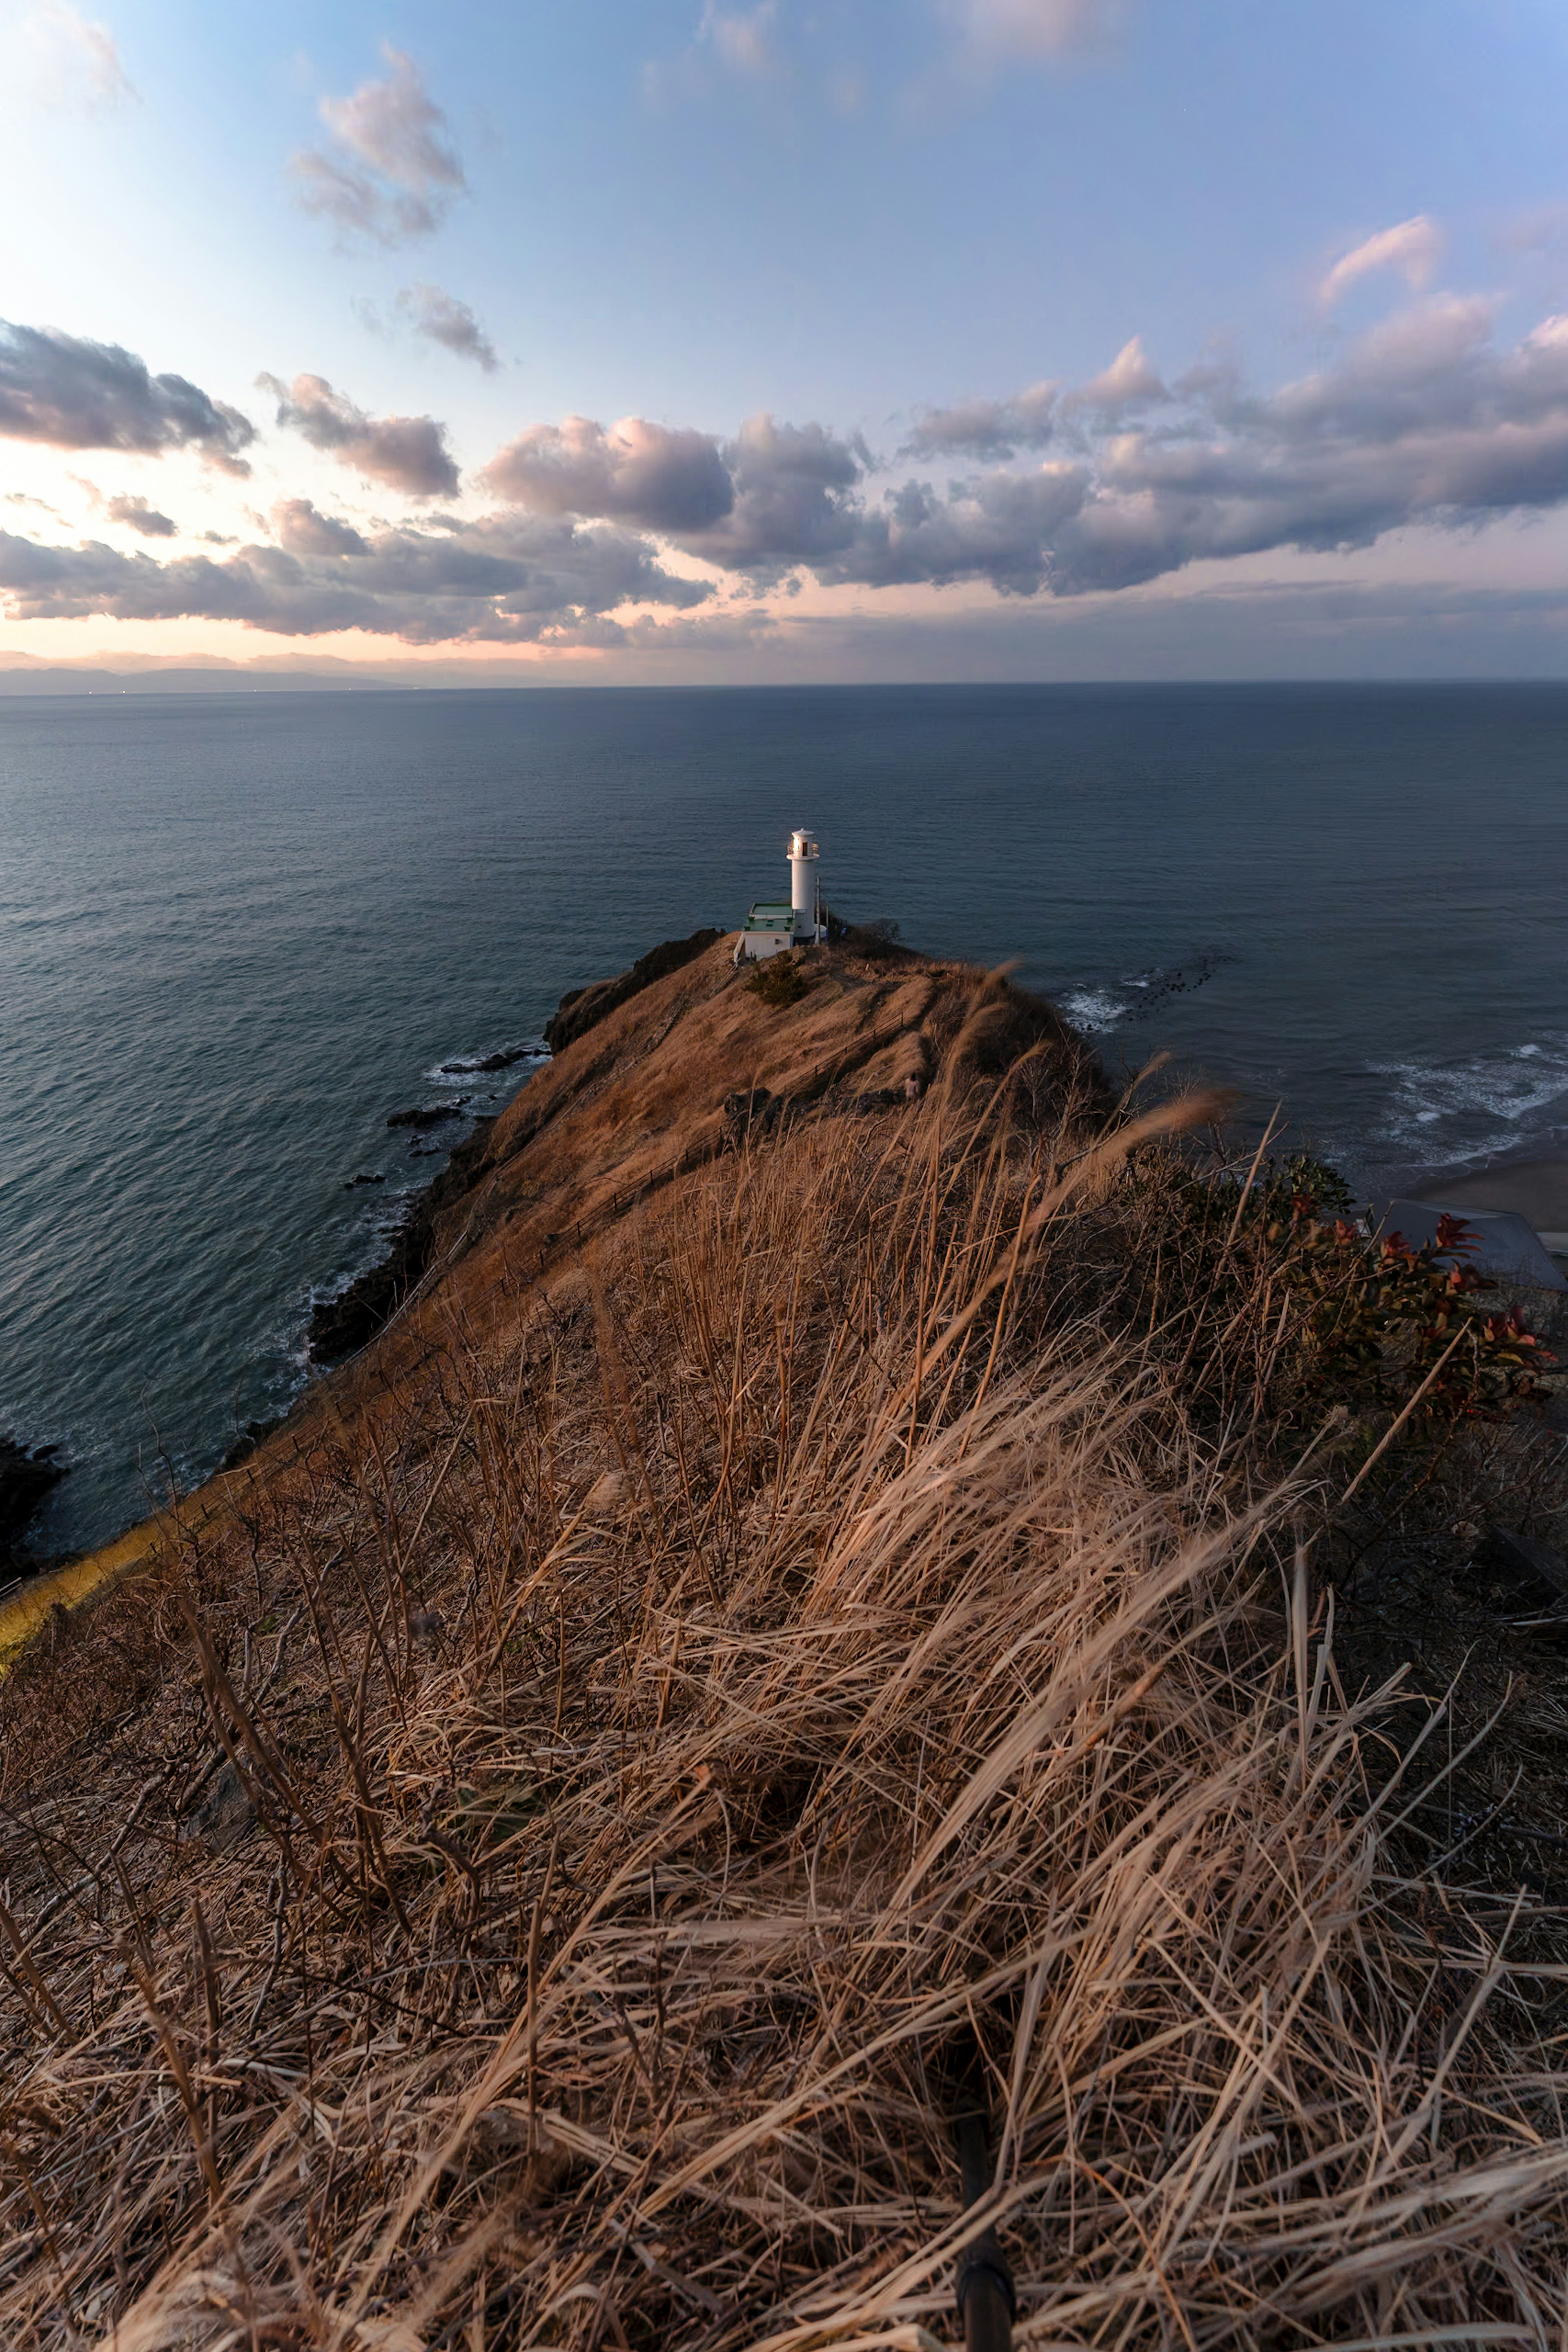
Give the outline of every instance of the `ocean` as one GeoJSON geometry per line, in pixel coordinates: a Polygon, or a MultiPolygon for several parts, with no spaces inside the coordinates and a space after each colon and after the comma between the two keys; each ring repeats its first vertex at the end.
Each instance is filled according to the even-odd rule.
{"type": "Polygon", "coordinates": [[[465,1116],[497,1110],[535,1064],[455,1074],[441,1066],[533,1047],[562,992],[786,887],[786,835],[805,824],[821,839],[824,895],[840,914],[894,919],[912,945],[1019,969],[1129,1071],[1157,1048],[1241,1090],[1250,1121],[1284,1105],[1291,1130],[1368,1190],[1568,1147],[1568,1016],[1563,955],[1568,839],[1568,687],[1321,686],[504,691],[0,698],[0,1433],[60,1444],[71,1465],[35,1537],[52,1550],[98,1542],[214,1467],[240,1427],[281,1410],[303,1381],[308,1308],[379,1254],[402,1197],[431,1177],[461,1129],[388,1129],[388,1114],[463,1097],[465,1116]]]}

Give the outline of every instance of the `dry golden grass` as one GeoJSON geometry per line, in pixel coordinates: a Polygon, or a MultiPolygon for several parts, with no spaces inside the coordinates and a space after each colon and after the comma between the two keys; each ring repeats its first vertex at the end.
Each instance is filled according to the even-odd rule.
{"type": "Polygon", "coordinates": [[[1195,1413],[1173,1376],[1194,1349],[1124,1316],[1113,1224],[1143,1214],[1126,1151],[1202,1108],[1160,1112],[1095,1149],[1066,1097],[1043,1118],[1039,1055],[1003,1086],[961,1082],[997,1003],[981,990],[941,1045],[945,1082],[906,1112],[805,1123],[684,1177],[541,1286],[504,1268],[382,1415],[349,1420],[301,1472],[41,1654],[0,1693],[5,1750],[0,2340],[14,2352],[242,2347],[761,2347],[950,2343],[954,2256],[994,2225],[1018,2276],[1023,2345],[1135,2347],[1568,2344],[1568,2147],[1553,1962],[1513,1958],[1511,1921],[1410,1870],[1401,1841],[1410,1769],[1382,1732],[1389,1694],[1346,1698],[1310,1551],[1345,1477],[1327,1443],[1274,1458],[1249,1374],[1195,1413]],[[989,2200],[961,2212],[947,2114],[958,2052],[981,2050],[998,2134],[989,2200]]]}

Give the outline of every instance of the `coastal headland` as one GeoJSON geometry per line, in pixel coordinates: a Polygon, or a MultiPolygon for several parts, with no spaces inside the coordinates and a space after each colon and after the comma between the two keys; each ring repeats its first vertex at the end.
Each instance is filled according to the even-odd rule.
{"type": "Polygon", "coordinates": [[[631,986],[588,986],[564,1005],[554,1056],[446,1170],[403,1254],[334,1328],[348,1352],[240,1462],[128,1539],[108,1582],[49,1604],[0,1685],[0,2339],[28,2351],[276,2346],[371,2352],[926,2347],[962,2338],[955,2296],[1015,2314],[1020,2342],[1255,2346],[1343,2341],[1535,2341],[1561,2310],[1568,2242],[1568,1888],[1560,1793],[1568,1733],[1568,1485],[1538,1401],[1540,1336],[1427,1252],[1383,1253],[1343,1217],[1329,1171],[1230,1152],[1224,1098],[1151,1074],[1122,1094],[1054,1008],[993,974],[857,937],[737,971],[730,940],[696,936],[631,986]]]}

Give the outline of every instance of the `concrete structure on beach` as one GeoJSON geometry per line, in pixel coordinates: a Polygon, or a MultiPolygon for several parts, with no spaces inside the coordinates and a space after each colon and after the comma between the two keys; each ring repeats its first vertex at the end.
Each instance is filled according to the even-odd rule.
{"type": "Polygon", "coordinates": [[[797,828],[790,836],[788,854],[791,870],[791,898],[753,903],[737,941],[734,962],[764,960],[798,945],[817,943],[827,935],[819,875],[820,846],[807,828],[797,828]]]}

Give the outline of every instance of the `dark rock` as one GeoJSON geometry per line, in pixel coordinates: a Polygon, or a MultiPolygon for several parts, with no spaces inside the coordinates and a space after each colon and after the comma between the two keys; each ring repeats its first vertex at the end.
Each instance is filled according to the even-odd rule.
{"type": "Polygon", "coordinates": [[[463,1101],[459,1100],[430,1107],[409,1108],[389,1115],[385,1123],[389,1129],[407,1128],[423,1130],[461,1117],[463,1113],[463,1101]]]}
{"type": "Polygon", "coordinates": [[[542,1049],[526,1045],[495,1051],[486,1056],[453,1061],[440,1066],[442,1075],[489,1074],[510,1067],[520,1061],[548,1058],[542,1049]]]}
{"type": "Polygon", "coordinates": [[[249,1457],[261,1441],[282,1424],[287,1416],[280,1414],[268,1419],[250,1421],[226,1451],[220,1465],[220,1469],[228,1470],[237,1466],[249,1457]]]}
{"type": "Polygon", "coordinates": [[[387,1257],[349,1285],[337,1297],[317,1303],[312,1311],[307,1337],[311,1354],[320,1362],[335,1361],[363,1345],[389,1320],[432,1262],[438,1218],[472,1188],[483,1165],[493,1118],[476,1119],[473,1132],[452,1154],[445,1168],[413,1200],[403,1219],[392,1231],[387,1257]]]}
{"type": "Polygon", "coordinates": [[[748,1135],[762,1136],[777,1126],[784,1109],[783,1098],[772,1095],[768,1088],[758,1087],[750,1090],[742,1089],[727,1096],[723,1104],[727,1136],[738,1142],[748,1135]]]}
{"type": "Polygon", "coordinates": [[[664,941],[620,975],[567,992],[544,1030],[545,1043],[557,1054],[648,986],[695,960],[724,935],[720,930],[711,928],[698,930],[685,940],[664,941]]]}
{"type": "Polygon", "coordinates": [[[195,1826],[211,1852],[223,1853],[238,1845],[256,1828],[256,1811],[234,1765],[226,1761],[215,1776],[207,1801],[193,1816],[195,1826]]]}
{"type": "Polygon", "coordinates": [[[57,1446],[47,1445],[27,1449],[9,1435],[0,1435],[0,1559],[8,1562],[16,1556],[21,1537],[50,1492],[67,1474],[68,1465],[57,1461],[57,1446]]]}
{"type": "Polygon", "coordinates": [[[361,1171],[345,1185],[344,1189],[355,1189],[367,1186],[378,1186],[385,1182],[384,1174],[361,1171]]]}

